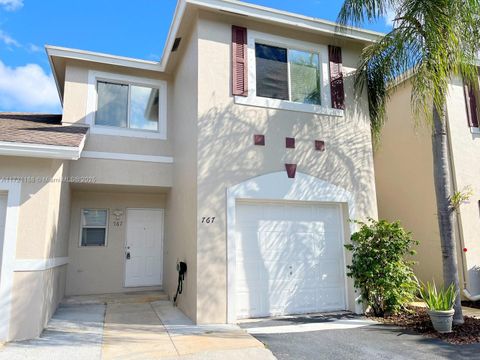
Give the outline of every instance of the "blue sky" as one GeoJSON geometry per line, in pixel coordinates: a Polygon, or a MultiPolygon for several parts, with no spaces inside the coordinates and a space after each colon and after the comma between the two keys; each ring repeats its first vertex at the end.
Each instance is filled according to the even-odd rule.
{"type": "MultiPolygon", "coordinates": [[[[61,110],[44,48],[45,44],[62,46],[151,60],[159,61],[177,0],[4,0],[0,0],[0,111],[21,111],[60,112],[61,110]]],[[[248,0],[248,2],[334,21],[343,2],[342,0],[248,0]]],[[[388,31],[387,21],[382,21],[375,24],[367,24],[366,28],[381,31],[388,31]]]]}

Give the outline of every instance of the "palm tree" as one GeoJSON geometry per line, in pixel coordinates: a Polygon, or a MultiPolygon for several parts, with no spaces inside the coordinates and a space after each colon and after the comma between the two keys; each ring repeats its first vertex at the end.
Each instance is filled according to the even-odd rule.
{"type": "MultiPolygon", "coordinates": [[[[338,17],[338,24],[343,25],[360,25],[366,21],[373,22],[385,17],[392,10],[395,16],[393,29],[377,42],[369,46],[363,51],[360,63],[355,75],[355,90],[358,95],[367,87],[372,133],[374,141],[378,141],[380,131],[385,120],[385,107],[389,97],[395,89],[395,85],[408,78],[412,85],[411,104],[415,114],[427,120],[432,129],[432,145],[434,168],[434,179],[437,202],[437,213],[440,232],[443,267],[443,275],[445,287],[453,283],[460,292],[456,248],[454,233],[454,210],[451,205],[450,200],[452,195],[450,166],[448,152],[446,99],[448,94],[448,86],[452,76],[461,76],[467,82],[478,88],[476,60],[478,54],[480,38],[480,0],[345,0],[338,17]]],[[[463,323],[460,295],[456,298],[454,323],[463,323]]]]}

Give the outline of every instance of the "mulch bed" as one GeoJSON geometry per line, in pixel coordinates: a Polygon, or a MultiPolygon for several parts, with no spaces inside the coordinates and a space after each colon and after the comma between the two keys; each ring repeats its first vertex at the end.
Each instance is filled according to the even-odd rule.
{"type": "Polygon", "coordinates": [[[454,324],[452,333],[444,334],[437,333],[433,328],[426,308],[415,307],[411,307],[405,312],[397,315],[393,315],[382,318],[369,316],[374,320],[378,321],[385,324],[398,326],[432,338],[438,338],[448,343],[457,345],[464,344],[472,344],[480,342],[480,319],[464,316],[464,324],[456,326],[454,324]]]}

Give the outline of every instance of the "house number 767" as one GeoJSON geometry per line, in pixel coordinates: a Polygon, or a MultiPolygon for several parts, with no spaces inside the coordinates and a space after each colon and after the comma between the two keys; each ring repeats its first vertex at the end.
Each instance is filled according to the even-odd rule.
{"type": "Polygon", "coordinates": [[[203,217],[202,219],[202,223],[211,224],[213,224],[215,220],[215,217],[203,217]]]}

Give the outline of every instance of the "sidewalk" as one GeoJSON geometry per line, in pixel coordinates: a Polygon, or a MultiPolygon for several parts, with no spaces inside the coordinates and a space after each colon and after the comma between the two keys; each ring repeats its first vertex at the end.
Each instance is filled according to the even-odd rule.
{"type": "Polygon", "coordinates": [[[197,359],[262,360],[276,359],[260,342],[236,325],[209,325],[197,326],[178,309],[167,300],[158,301],[137,303],[123,302],[118,303],[110,302],[105,305],[72,303],[61,305],[40,338],[27,341],[6,344],[0,351],[0,360],[32,359],[39,360],[74,359],[103,360],[120,359],[184,359],[193,360],[197,359]]]}

